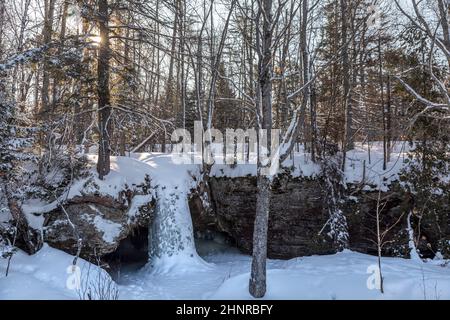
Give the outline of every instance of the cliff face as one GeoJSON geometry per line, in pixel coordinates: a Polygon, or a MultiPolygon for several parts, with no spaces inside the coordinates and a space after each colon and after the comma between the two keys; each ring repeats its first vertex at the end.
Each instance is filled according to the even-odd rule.
{"type": "MultiPolygon", "coordinates": [[[[318,255],[334,253],[337,249],[329,235],[330,227],[327,223],[329,216],[326,198],[326,189],[320,179],[293,178],[289,176],[282,176],[274,182],[272,191],[269,230],[268,257],[286,259],[307,255],[318,255]]],[[[392,190],[380,194],[381,201],[378,201],[379,191],[363,191],[354,186],[350,186],[346,193],[345,201],[340,204],[347,221],[348,231],[348,248],[363,253],[376,254],[376,217],[377,207],[381,209],[380,220],[381,231],[384,235],[383,255],[409,257],[407,222],[408,215],[414,200],[397,185],[393,183],[392,190]]],[[[214,231],[225,233],[232,238],[239,249],[251,254],[254,216],[256,204],[256,177],[227,178],[223,177],[210,179],[210,194],[214,210],[213,214],[204,212],[199,197],[193,196],[190,204],[195,230],[205,234],[214,231]]],[[[416,232],[420,229],[420,234],[414,234],[419,238],[418,247],[424,257],[432,257],[438,249],[443,237],[448,237],[447,233],[443,232],[439,238],[433,230],[437,228],[436,223],[431,219],[420,221],[414,216],[411,222],[416,232]]],[[[440,229],[449,227],[445,224],[440,229]]]]}
{"type": "Polygon", "coordinates": [[[411,209],[411,198],[404,193],[396,186],[392,186],[392,190],[385,192],[371,191],[364,191],[350,188],[347,193],[354,193],[343,205],[343,209],[348,222],[349,242],[349,249],[364,253],[377,255],[376,234],[377,219],[376,221],[377,209],[380,213],[380,233],[383,238],[382,254],[385,256],[392,256],[409,257],[409,245],[408,247],[409,237],[407,230],[407,220],[408,214],[411,209]]]}
{"type": "MultiPolygon", "coordinates": [[[[77,252],[77,239],[82,238],[82,247],[81,256],[88,259],[104,258],[109,261],[114,260],[147,260],[149,225],[154,221],[155,199],[142,205],[131,222],[127,213],[135,195],[130,194],[127,201],[122,201],[97,195],[87,195],[70,200],[64,207],[65,211],[60,208],[46,214],[44,230],[44,241],[57,248],[73,254],[77,252]],[[74,232],[73,223],[78,233],[74,232]]],[[[272,191],[269,224],[268,253],[269,258],[288,259],[300,256],[334,254],[338,249],[330,235],[330,216],[327,204],[327,191],[322,180],[315,178],[295,178],[288,175],[281,175],[274,182],[272,191]]],[[[209,189],[202,185],[198,190],[193,190],[189,202],[189,207],[191,214],[196,238],[231,243],[238,247],[242,252],[250,254],[252,249],[253,226],[256,204],[256,177],[247,176],[238,178],[216,177],[209,178],[209,189]]],[[[421,207],[416,201],[397,184],[393,184],[388,192],[368,191],[355,185],[348,186],[342,201],[338,205],[346,219],[348,234],[348,249],[364,253],[376,254],[376,208],[381,209],[380,224],[384,244],[382,252],[384,256],[395,256],[408,257],[410,250],[407,218],[413,207],[421,207]]],[[[449,210],[442,208],[440,213],[433,217],[412,215],[411,223],[418,248],[423,257],[432,257],[439,251],[447,256],[450,237],[449,210]]]]}
{"type": "MultiPolygon", "coordinates": [[[[306,255],[321,254],[327,254],[335,252],[333,244],[326,234],[326,228],[321,232],[328,219],[327,209],[324,205],[324,192],[314,180],[301,180],[284,177],[274,182],[271,199],[269,225],[268,252],[269,258],[286,258],[306,255]]],[[[256,200],[256,178],[252,177],[230,179],[224,178],[212,178],[210,182],[211,193],[216,213],[217,227],[220,231],[225,232],[235,239],[238,247],[246,253],[251,253],[253,230],[253,222],[255,214],[256,200]]]]}

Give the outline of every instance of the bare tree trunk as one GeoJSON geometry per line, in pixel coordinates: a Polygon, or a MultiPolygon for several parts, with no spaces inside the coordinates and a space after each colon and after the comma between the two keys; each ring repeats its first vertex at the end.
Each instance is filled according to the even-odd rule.
{"type": "Polygon", "coordinates": [[[366,36],[367,28],[366,24],[362,32],[361,41],[361,48],[359,56],[359,66],[360,80],[359,78],[360,84],[360,99],[364,107],[365,114],[364,118],[366,127],[367,142],[368,164],[371,164],[371,141],[372,137],[370,123],[370,114],[368,104],[366,97],[366,58],[365,54],[367,50],[366,36]]]}
{"type": "MultiPolygon", "coordinates": [[[[180,33],[178,29],[179,25],[179,12],[180,1],[178,0],[175,3],[175,14],[172,35],[171,44],[171,48],[168,77],[166,85],[166,89],[165,96],[166,94],[165,103],[162,107],[163,114],[168,108],[174,108],[175,97],[173,76],[174,72],[174,68],[176,52],[176,41],[177,33],[180,33]]],[[[161,142],[162,147],[161,151],[165,152],[166,137],[166,133],[163,131],[161,142]]]]}
{"type": "MultiPolygon", "coordinates": [[[[127,28],[125,31],[125,38],[123,42],[123,62],[124,69],[120,80],[123,86],[121,90],[120,96],[119,100],[121,104],[127,104],[130,98],[128,95],[133,95],[133,103],[137,100],[135,86],[130,82],[129,74],[133,71],[131,66],[133,61],[130,61],[130,47],[129,43],[130,33],[130,29],[127,28]],[[128,89],[131,87],[133,88],[132,92],[128,89]]],[[[126,156],[126,131],[124,127],[119,124],[118,126],[119,134],[119,156],[126,156]]],[[[126,26],[130,23],[130,18],[129,13],[123,13],[120,18],[121,18],[126,26]]]]}
{"type": "Polygon", "coordinates": [[[319,158],[320,156],[320,150],[318,150],[317,145],[318,128],[317,127],[317,115],[316,111],[317,105],[317,98],[315,86],[313,85],[311,89],[310,108],[310,114],[311,120],[310,118],[311,128],[311,158],[313,162],[316,162],[317,157],[317,153],[319,153],[319,158]]]}
{"type": "MultiPolygon", "coordinates": [[[[445,0],[438,0],[438,4],[440,23],[442,28],[444,44],[448,51],[449,48],[450,50],[450,33],[448,17],[448,4],[446,5],[444,1],[445,0]]],[[[447,60],[449,67],[450,65],[450,58],[448,57],[447,56],[447,60]]]]}
{"type": "MultiPolygon", "coordinates": [[[[74,128],[75,136],[75,143],[83,146],[83,148],[87,151],[89,147],[87,140],[86,131],[90,123],[94,123],[93,122],[94,113],[84,113],[79,117],[80,121],[74,128]]],[[[95,89],[90,87],[89,82],[85,78],[80,81],[76,81],[74,87],[74,91],[78,92],[82,95],[87,96],[93,95],[95,89]]],[[[82,111],[90,109],[91,100],[85,99],[74,104],[74,114],[81,113],[82,111]]],[[[91,67],[93,62],[91,50],[87,48],[83,48],[82,52],[81,63],[87,65],[91,67]]],[[[81,32],[84,36],[89,32],[90,26],[90,21],[86,16],[82,16],[82,25],[81,32]]]]}
{"type": "Polygon", "coordinates": [[[256,298],[260,298],[264,296],[266,292],[266,271],[267,249],[268,222],[270,207],[271,182],[268,177],[260,174],[258,174],[257,181],[257,192],[256,213],[253,236],[253,250],[251,270],[251,276],[249,284],[249,290],[251,295],[256,298]]]}
{"type": "Polygon", "coordinates": [[[101,41],[99,45],[98,62],[98,66],[97,70],[98,76],[98,124],[100,137],[99,141],[98,158],[97,169],[100,180],[110,172],[110,147],[111,125],[110,117],[111,117],[110,99],[109,80],[109,62],[110,56],[108,23],[109,19],[108,6],[108,0],[99,0],[99,23],[98,23],[101,41]]]}
{"type": "Polygon", "coordinates": [[[197,46],[197,54],[196,52],[197,58],[196,64],[197,66],[197,81],[196,85],[197,103],[197,108],[199,115],[199,119],[201,122],[203,118],[202,109],[204,94],[202,76],[203,55],[202,34],[203,28],[202,28],[198,35],[197,46]]]}
{"type": "Polygon", "coordinates": [[[340,0],[341,10],[341,27],[342,57],[343,79],[344,101],[344,111],[345,123],[344,132],[343,151],[342,170],[345,171],[346,157],[346,151],[352,149],[354,145],[353,139],[352,124],[352,113],[350,79],[350,73],[348,41],[348,17],[349,13],[347,0],[340,0]]]}
{"type": "MultiPolygon", "coordinates": [[[[64,0],[63,8],[62,9],[61,24],[61,28],[59,36],[60,44],[58,48],[58,54],[60,54],[65,51],[64,50],[64,45],[66,33],[67,25],[67,20],[69,4],[69,0],[64,0]]],[[[52,93],[52,104],[54,109],[55,105],[59,98],[59,91],[58,93],[59,87],[60,79],[56,78],[54,78],[52,93]]]]}
{"type": "MultiPolygon", "coordinates": [[[[249,284],[249,290],[251,295],[256,298],[260,298],[264,296],[266,292],[266,267],[267,251],[268,223],[270,204],[270,197],[271,181],[268,176],[262,174],[263,169],[271,164],[262,165],[260,158],[262,150],[259,145],[258,150],[257,188],[256,213],[253,237],[253,249],[251,273],[249,284]]],[[[261,106],[262,121],[260,121],[260,127],[267,130],[267,147],[269,154],[271,149],[272,108],[272,83],[271,79],[272,73],[272,18],[272,0],[263,0],[259,8],[259,14],[263,21],[263,25],[260,61],[259,62],[259,92],[261,99],[257,101],[261,106]]]]}
{"type": "MultiPolygon", "coordinates": [[[[215,106],[216,86],[217,80],[219,76],[219,70],[220,64],[222,60],[223,51],[225,44],[225,40],[227,36],[229,23],[237,0],[233,0],[226,19],[222,34],[220,38],[219,44],[217,50],[214,55],[213,63],[211,67],[211,78],[209,87],[209,91],[207,101],[207,129],[212,129],[212,123],[215,106]]],[[[214,42],[212,41],[210,46],[214,46],[214,42]]]]}
{"type": "Polygon", "coordinates": [[[384,286],[381,265],[381,248],[378,248],[378,266],[379,270],[380,284],[380,291],[383,295],[384,293],[384,286]]]}
{"type": "Polygon", "coordinates": [[[126,156],[126,137],[125,132],[122,128],[120,133],[119,150],[119,155],[122,156],[126,156]]]}
{"type": "Polygon", "coordinates": [[[381,36],[379,36],[378,40],[378,44],[379,66],[379,79],[381,98],[382,117],[383,135],[383,170],[386,170],[387,168],[388,157],[387,156],[388,153],[387,148],[387,142],[386,113],[386,109],[384,95],[384,90],[383,67],[382,61],[381,40],[381,36]]]}
{"type": "Polygon", "coordinates": [[[391,111],[392,113],[391,100],[391,85],[390,76],[388,76],[387,83],[387,94],[386,115],[386,152],[387,162],[390,162],[391,158],[391,154],[392,130],[392,116],[391,111]]]}
{"type": "MultiPolygon", "coordinates": [[[[42,88],[41,89],[41,115],[44,115],[49,112],[49,88],[50,84],[49,63],[47,58],[45,58],[43,64],[42,88]]],[[[45,18],[43,32],[43,40],[45,46],[50,43],[52,37],[53,27],[53,21],[55,6],[55,0],[50,0],[45,2],[45,18]]]]}
{"type": "MultiPolygon", "coordinates": [[[[156,60],[157,65],[156,70],[157,75],[156,76],[156,86],[155,101],[155,105],[158,105],[159,101],[159,97],[160,79],[160,50],[159,48],[155,48],[153,49],[156,50],[156,60]]],[[[157,35],[156,39],[158,47],[160,46],[160,33],[159,24],[156,24],[156,29],[157,35]]],[[[158,17],[159,13],[159,0],[157,0],[156,3],[156,14],[158,17]]]]}
{"type": "Polygon", "coordinates": [[[3,44],[4,28],[5,7],[5,0],[0,0],[0,61],[2,61],[4,52],[3,53],[4,48],[3,44]]]}
{"type": "MultiPolygon", "coordinates": [[[[286,122],[286,117],[288,112],[287,107],[287,101],[283,98],[287,97],[286,86],[285,80],[284,79],[279,82],[278,87],[276,101],[277,101],[276,108],[276,117],[275,124],[277,128],[281,128],[286,122]]],[[[283,45],[281,51],[281,56],[279,64],[277,74],[284,74],[285,70],[288,52],[289,46],[289,33],[285,40],[284,38],[283,45]]]]}
{"type": "MultiPolygon", "coordinates": [[[[309,82],[310,78],[310,65],[308,49],[307,36],[308,14],[308,0],[303,0],[302,5],[302,12],[301,35],[300,42],[302,62],[303,74],[303,85],[305,85],[309,82]]],[[[311,91],[310,86],[307,86],[304,91],[303,96],[303,101],[305,110],[309,103],[310,109],[310,130],[311,152],[312,161],[315,161],[315,140],[316,136],[315,129],[315,121],[316,117],[314,107],[311,103],[311,91]]]]}
{"type": "MultiPolygon", "coordinates": [[[[22,52],[24,48],[25,34],[28,20],[28,12],[30,5],[31,0],[25,0],[23,4],[23,13],[20,19],[20,27],[17,42],[17,52],[22,52]]],[[[17,87],[17,83],[20,83],[20,81],[13,81],[12,85],[11,92],[12,97],[16,98],[17,87]]],[[[23,69],[24,68],[16,65],[13,72],[13,78],[17,80],[19,69],[23,69]]]]}
{"type": "Polygon", "coordinates": [[[179,53],[180,69],[181,69],[179,82],[180,90],[180,100],[182,116],[182,128],[184,129],[186,126],[186,97],[185,64],[185,57],[184,53],[185,45],[186,23],[185,0],[180,1],[180,15],[179,22],[180,36],[179,53]]]}
{"type": "Polygon", "coordinates": [[[380,218],[381,213],[382,209],[381,198],[381,191],[379,191],[378,195],[376,213],[377,243],[377,251],[378,269],[380,280],[380,289],[381,293],[384,293],[384,288],[382,272],[381,266],[382,250],[382,239],[381,235],[380,218]]]}

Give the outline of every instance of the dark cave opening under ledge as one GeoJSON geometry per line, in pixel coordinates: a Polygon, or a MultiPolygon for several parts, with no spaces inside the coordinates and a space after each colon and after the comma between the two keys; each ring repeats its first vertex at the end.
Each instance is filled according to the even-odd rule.
{"type": "MultiPolygon", "coordinates": [[[[131,271],[136,271],[145,266],[149,259],[148,249],[149,245],[148,241],[149,231],[149,227],[136,227],[128,237],[120,241],[118,248],[113,252],[104,256],[102,260],[106,265],[106,269],[113,279],[120,283],[120,278],[122,273],[127,273],[131,271]]],[[[234,251],[238,252],[235,240],[225,233],[220,232],[213,230],[195,230],[194,233],[195,244],[197,252],[201,257],[206,257],[210,255],[219,254],[234,251]]]]}
{"type": "Polygon", "coordinates": [[[137,270],[143,267],[148,261],[149,256],[148,251],[148,240],[149,228],[139,226],[132,231],[129,236],[121,241],[117,249],[113,252],[103,257],[103,261],[109,266],[107,270],[114,280],[120,280],[121,271],[137,270]]]}
{"type": "Polygon", "coordinates": [[[213,230],[207,230],[203,231],[194,231],[195,237],[194,236],[195,242],[196,250],[199,256],[203,258],[207,257],[211,255],[226,253],[233,251],[239,252],[239,249],[237,248],[236,241],[226,233],[213,230]]]}

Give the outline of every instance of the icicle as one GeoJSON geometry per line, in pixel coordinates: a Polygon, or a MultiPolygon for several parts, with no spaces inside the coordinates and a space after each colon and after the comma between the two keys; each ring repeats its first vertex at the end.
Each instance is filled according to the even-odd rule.
{"type": "Polygon", "coordinates": [[[187,194],[162,187],[158,187],[157,197],[156,212],[155,219],[150,227],[149,238],[149,255],[150,259],[149,264],[153,272],[162,273],[171,272],[175,270],[181,271],[192,267],[196,268],[208,266],[197,254],[194,241],[192,222],[188,204],[188,199],[187,194]]]}

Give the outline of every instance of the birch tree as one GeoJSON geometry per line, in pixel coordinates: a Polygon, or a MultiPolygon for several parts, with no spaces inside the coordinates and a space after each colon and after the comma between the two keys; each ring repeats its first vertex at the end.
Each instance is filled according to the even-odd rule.
{"type": "MultiPolygon", "coordinates": [[[[258,71],[257,105],[259,117],[258,125],[260,130],[266,130],[267,151],[270,155],[271,149],[272,109],[272,62],[273,50],[272,46],[274,25],[273,15],[272,0],[258,1],[257,18],[258,24],[256,37],[259,62],[258,63],[258,71]]],[[[262,163],[260,156],[262,149],[258,146],[256,212],[253,239],[253,255],[249,288],[250,292],[254,297],[259,298],[263,297],[266,292],[266,271],[268,221],[270,206],[270,200],[271,178],[262,172],[270,167],[270,163],[262,163]]]]}

